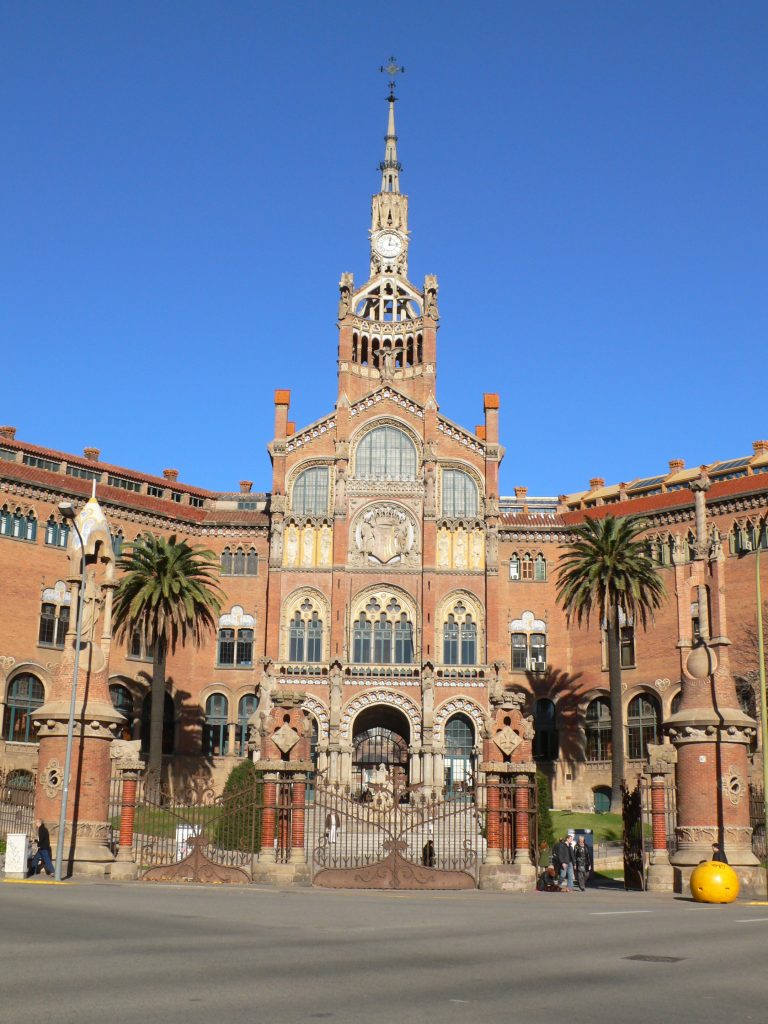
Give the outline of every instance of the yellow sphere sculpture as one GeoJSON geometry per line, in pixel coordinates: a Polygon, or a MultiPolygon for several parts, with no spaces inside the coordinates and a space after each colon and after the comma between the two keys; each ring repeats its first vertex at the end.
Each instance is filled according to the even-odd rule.
{"type": "Polygon", "coordinates": [[[695,901],[701,902],[723,904],[733,902],[739,895],[739,881],[736,873],[728,864],[712,861],[707,861],[698,865],[691,874],[690,883],[691,892],[695,901]]]}

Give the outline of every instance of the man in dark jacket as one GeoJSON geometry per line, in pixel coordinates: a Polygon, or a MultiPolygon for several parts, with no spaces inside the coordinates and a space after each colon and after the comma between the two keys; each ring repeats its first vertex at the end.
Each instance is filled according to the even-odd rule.
{"type": "Polygon", "coordinates": [[[566,837],[562,837],[553,849],[552,858],[552,862],[559,872],[561,889],[565,891],[572,892],[574,883],[574,857],[572,845],[568,841],[566,837]]]}
{"type": "Polygon", "coordinates": [[[727,856],[717,841],[713,845],[712,861],[728,864],[727,856]]]}
{"type": "Polygon", "coordinates": [[[52,875],[54,872],[51,856],[51,848],[49,832],[43,821],[39,819],[36,822],[38,833],[38,848],[37,852],[32,859],[30,865],[29,876],[34,875],[37,871],[41,862],[45,870],[47,875],[52,875]]]}

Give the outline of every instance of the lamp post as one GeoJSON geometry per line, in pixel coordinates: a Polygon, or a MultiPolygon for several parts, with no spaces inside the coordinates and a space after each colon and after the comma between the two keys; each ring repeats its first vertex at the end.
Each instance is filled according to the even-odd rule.
{"type": "MultiPolygon", "coordinates": [[[[764,840],[766,847],[765,856],[768,851],[768,710],[766,706],[766,681],[764,649],[760,565],[761,542],[762,538],[758,532],[756,551],[756,593],[757,615],[758,662],[760,697],[761,740],[763,769],[764,840]]],[[[768,531],[768,523],[762,528],[768,531]]],[[[768,868],[766,881],[768,885],[768,868]]]]}
{"type": "Polygon", "coordinates": [[[61,502],[58,506],[63,518],[69,521],[73,527],[80,543],[81,555],[81,580],[77,614],[75,650],[73,676],[68,724],[65,763],[62,784],[62,793],[55,863],[55,880],[61,882],[65,827],[74,730],[82,624],[86,578],[86,563],[83,539],[77,524],[74,507],[68,502],[61,502]]]}

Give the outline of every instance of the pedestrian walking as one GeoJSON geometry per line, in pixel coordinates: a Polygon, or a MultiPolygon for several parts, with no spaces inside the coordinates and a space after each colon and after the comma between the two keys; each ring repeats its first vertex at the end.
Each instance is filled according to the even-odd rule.
{"type": "Polygon", "coordinates": [[[572,892],[574,884],[574,858],[572,842],[568,842],[570,837],[562,837],[553,849],[552,858],[552,863],[559,873],[560,884],[562,891],[572,892]]]}
{"type": "Polygon", "coordinates": [[[591,853],[583,835],[579,835],[576,844],[573,848],[576,881],[580,891],[585,891],[588,878],[592,868],[592,862],[591,853]]]}
{"type": "Polygon", "coordinates": [[[724,850],[723,850],[718,842],[714,842],[712,845],[713,850],[711,860],[717,862],[728,864],[728,860],[724,850]]]}
{"type": "Polygon", "coordinates": [[[37,819],[35,823],[38,831],[37,842],[38,848],[36,853],[31,860],[28,873],[28,877],[36,874],[39,869],[41,862],[48,876],[53,875],[54,871],[51,855],[51,848],[49,831],[41,819],[37,819]]]}

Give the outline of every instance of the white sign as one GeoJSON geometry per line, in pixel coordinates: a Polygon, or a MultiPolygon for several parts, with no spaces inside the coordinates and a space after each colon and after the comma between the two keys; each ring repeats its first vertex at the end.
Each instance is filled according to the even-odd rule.
{"type": "Polygon", "coordinates": [[[189,839],[198,834],[199,830],[190,825],[177,825],[176,830],[176,860],[181,861],[191,854],[192,848],[189,843],[189,839]]]}
{"type": "Polygon", "coordinates": [[[27,874],[27,865],[29,854],[29,840],[27,835],[22,833],[9,833],[7,836],[5,870],[6,877],[19,878],[25,878],[27,874]]]}

